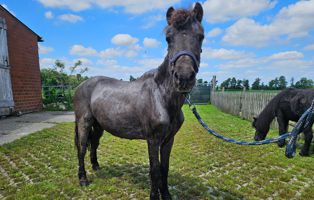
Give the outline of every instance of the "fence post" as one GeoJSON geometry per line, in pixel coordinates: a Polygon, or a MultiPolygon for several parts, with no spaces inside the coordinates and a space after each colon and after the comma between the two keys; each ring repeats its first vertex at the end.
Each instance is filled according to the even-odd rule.
{"type": "Polygon", "coordinates": [[[214,75],[211,81],[212,86],[211,91],[211,92],[215,92],[216,86],[216,82],[217,84],[216,80],[216,76],[214,75]]]}

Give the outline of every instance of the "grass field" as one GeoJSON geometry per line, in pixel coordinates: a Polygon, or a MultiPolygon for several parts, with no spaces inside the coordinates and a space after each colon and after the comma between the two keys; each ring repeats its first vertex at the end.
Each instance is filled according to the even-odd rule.
{"type": "MultiPolygon", "coordinates": [[[[77,176],[77,162],[73,139],[73,123],[66,123],[38,132],[6,145],[0,147],[0,199],[137,199],[148,199],[149,195],[148,158],[146,141],[134,140],[133,141],[117,138],[105,133],[101,140],[99,151],[99,162],[102,168],[99,172],[93,172],[88,158],[86,164],[88,172],[88,177],[92,182],[90,186],[83,188],[79,186],[77,176]]],[[[173,150],[171,155],[169,179],[170,191],[174,199],[291,199],[314,199],[314,160],[313,156],[305,158],[297,155],[294,159],[286,159],[284,155],[284,149],[278,148],[276,144],[250,147],[228,144],[209,135],[199,124],[187,107],[184,107],[185,117],[185,123],[176,136],[173,150]]],[[[221,112],[211,105],[197,106],[201,115],[211,128],[226,135],[240,139],[251,140],[254,132],[249,122],[221,112]]],[[[276,135],[272,132],[272,136],[276,135]]]]}

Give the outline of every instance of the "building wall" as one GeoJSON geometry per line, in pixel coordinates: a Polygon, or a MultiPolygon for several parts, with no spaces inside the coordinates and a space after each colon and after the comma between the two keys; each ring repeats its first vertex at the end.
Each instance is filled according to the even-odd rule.
{"type": "Polygon", "coordinates": [[[41,84],[38,51],[38,36],[35,34],[16,19],[4,10],[0,8],[0,16],[5,18],[7,26],[7,33],[9,60],[12,86],[14,102],[15,104],[14,111],[23,113],[28,112],[37,111],[42,109],[41,84]]]}

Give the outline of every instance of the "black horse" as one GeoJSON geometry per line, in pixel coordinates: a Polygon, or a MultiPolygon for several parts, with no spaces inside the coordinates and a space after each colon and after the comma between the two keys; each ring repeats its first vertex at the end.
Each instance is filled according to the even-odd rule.
{"type": "MultiPolygon", "coordinates": [[[[297,122],[301,116],[310,106],[314,98],[314,89],[298,89],[290,88],[282,91],[273,98],[266,106],[256,119],[255,117],[252,124],[256,131],[254,139],[258,141],[265,139],[266,136],[270,128],[270,124],[276,116],[279,127],[279,135],[285,134],[288,130],[288,124],[289,120],[297,122]]],[[[309,156],[309,150],[313,135],[312,126],[303,131],[305,138],[305,142],[303,147],[300,153],[301,156],[309,156]]],[[[282,140],[278,142],[278,146],[282,147],[286,144],[286,140],[282,140]]]]}
{"type": "Polygon", "coordinates": [[[140,139],[147,140],[150,166],[151,189],[150,196],[151,199],[159,199],[159,194],[165,199],[171,199],[167,181],[169,165],[169,158],[174,140],[175,135],[182,125],[184,118],[181,108],[185,100],[185,94],[191,91],[196,81],[196,76],[199,66],[202,42],[204,37],[204,31],[201,23],[203,15],[203,10],[201,4],[196,3],[193,9],[189,10],[182,9],[176,10],[172,7],[169,8],[166,15],[168,25],[165,29],[166,38],[168,45],[168,52],[162,64],[156,69],[147,72],[135,81],[131,82],[121,81],[111,78],[100,76],[91,78],[80,85],[77,89],[74,97],[75,123],[75,139],[78,155],[79,165],[78,174],[80,185],[84,186],[88,185],[84,163],[87,146],[90,145],[90,157],[93,169],[96,170],[100,169],[97,159],[97,148],[99,144],[99,140],[104,130],[118,137],[130,139],[140,139]]]}

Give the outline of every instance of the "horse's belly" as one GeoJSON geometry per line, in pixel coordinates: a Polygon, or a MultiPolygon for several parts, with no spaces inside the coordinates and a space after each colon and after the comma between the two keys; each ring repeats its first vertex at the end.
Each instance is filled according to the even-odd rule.
{"type": "Polygon", "coordinates": [[[107,116],[102,116],[101,119],[97,119],[98,122],[104,130],[110,133],[115,136],[128,139],[145,139],[147,138],[147,134],[143,127],[142,123],[134,116],[123,117],[116,115],[105,115],[107,116]]]}

